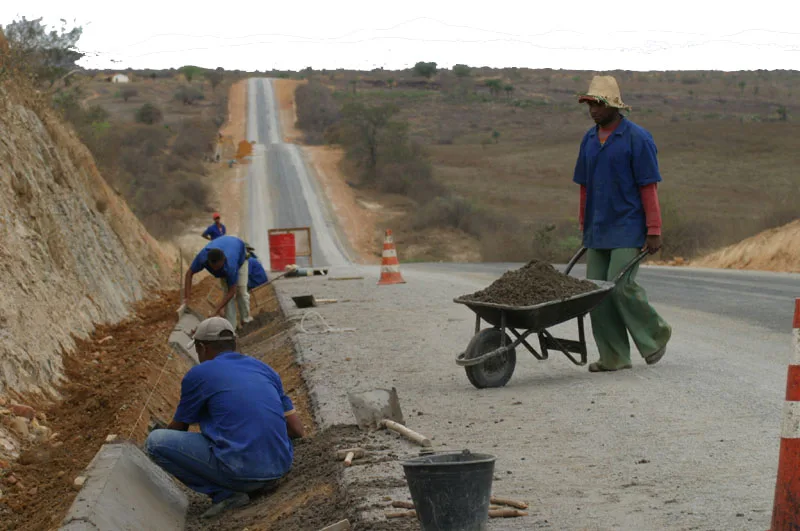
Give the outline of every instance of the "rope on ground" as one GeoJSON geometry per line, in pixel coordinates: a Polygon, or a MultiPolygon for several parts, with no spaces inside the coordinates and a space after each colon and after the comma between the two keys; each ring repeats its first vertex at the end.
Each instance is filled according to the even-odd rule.
{"type": "Polygon", "coordinates": [[[300,332],[307,334],[319,334],[332,333],[351,332],[355,332],[356,328],[334,328],[328,325],[323,316],[319,312],[312,310],[304,314],[298,326],[300,332]],[[304,326],[305,320],[310,316],[316,316],[322,322],[323,330],[307,331],[304,326]]]}
{"type": "Polygon", "coordinates": [[[134,431],[136,427],[141,420],[144,413],[165,371],[168,364],[173,358],[173,353],[170,353],[162,366],[156,381],[147,398],[141,410],[128,435],[127,440],[131,440],[134,431]]]}

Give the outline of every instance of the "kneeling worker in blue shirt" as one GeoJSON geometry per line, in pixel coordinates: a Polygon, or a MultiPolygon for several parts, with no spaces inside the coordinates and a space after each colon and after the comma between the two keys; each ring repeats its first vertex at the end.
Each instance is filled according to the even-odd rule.
{"type": "Polygon", "coordinates": [[[304,436],[304,428],[289,397],[285,395],[280,377],[272,368],[260,361],[236,352],[235,330],[228,321],[220,317],[213,317],[199,323],[192,340],[201,364],[190,369],[182,379],[180,401],[174,416],[167,428],[152,431],[145,442],[145,450],[152,460],[191,489],[211,497],[213,504],[203,515],[204,519],[215,516],[226,510],[242,506],[249,502],[249,493],[266,487],[289,472],[293,459],[292,439],[304,436]],[[200,433],[187,432],[191,424],[200,424],[200,433]]]}

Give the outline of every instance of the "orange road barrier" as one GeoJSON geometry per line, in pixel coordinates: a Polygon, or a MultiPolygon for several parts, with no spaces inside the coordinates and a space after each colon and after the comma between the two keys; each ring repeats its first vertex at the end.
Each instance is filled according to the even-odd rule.
{"type": "Polygon", "coordinates": [[[800,531],[800,509],[797,504],[800,499],[800,297],[795,302],[795,310],[793,324],[793,357],[788,368],[786,394],[784,406],[777,477],[771,526],[771,531],[800,531]]]}
{"type": "Polygon", "coordinates": [[[378,285],[400,284],[405,282],[400,272],[399,262],[391,230],[385,230],[385,237],[382,256],[381,276],[378,285]]]}

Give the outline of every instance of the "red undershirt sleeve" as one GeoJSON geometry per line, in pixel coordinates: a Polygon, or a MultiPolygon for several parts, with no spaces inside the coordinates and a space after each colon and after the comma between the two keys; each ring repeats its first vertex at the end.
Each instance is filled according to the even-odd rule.
{"type": "Polygon", "coordinates": [[[640,187],[640,193],[643,206],[645,212],[647,232],[648,235],[661,235],[662,222],[659,202],[657,192],[657,183],[653,183],[640,187]]]}
{"type": "Polygon", "coordinates": [[[585,216],[585,211],[587,196],[587,191],[586,186],[582,185],[580,187],[580,191],[579,222],[580,230],[583,231],[585,216]]]}

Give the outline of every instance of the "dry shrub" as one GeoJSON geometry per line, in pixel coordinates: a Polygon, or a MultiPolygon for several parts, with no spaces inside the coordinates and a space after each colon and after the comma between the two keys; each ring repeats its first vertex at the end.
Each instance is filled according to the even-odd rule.
{"type": "Polygon", "coordinates": [[[204,99],[204,95],[201,89],[191,86],[184,85],[179,87],[174,94],[174,99],[180,101],[185,105],[191,105],[199,101],[204,99]]]}
{"type": "Polygon", "coordinates": [[[480,251],[483,262],[525,262],[531,259],[530,247],[531,249],[530,235],[520,229],[519,225],[502,228],[498,230],[485,233],[480,239],[480,251]]]}
{"type": "Polygon", "coordinates": [[[419,230],[435,227],[442,228],[454,228],[471,235],[480,237],[494,222],[489,214],[479,209],[462,197],[451,195],[447,195],[433,198],[412,215],[412,229],[419,230]]]}
{"type": "Polygon", "coordinates": [[[207,170],[201,161],[196,159],[189,159],[171,154],[165,157],[164,166],[166,172],[169,173],[180,171],[202,175],[207,175],[207,170]]]}
{"type": "Polygon", "coordinates": [[[148,102],[141,106],[135,113],[135,120],[139,123],[150,125],[157,124],[163,120],[163,113],[158,107],[148,102]]]}
{"type": "Polygon", "coordinates": [[[217,133],[217,129],[212,121],[200,119],[191,119],[183,122],[180,127],[176,138],[172,148],[174,154],[182,157],[200,159],[210,151],[211,145],[217,133]]]}
{"type": "Polygon", "coordinates": [[[682,213],[669,198],[662,198],[661,202],[663,246],[661,253],[663,258],[681,257],[686,258],[693,257],[711,248],[720,239],[716,236],[719,231],[711,220],[697,215],[687,215],[682,213]]]}
{"type": "Polygon", "coordinates": [[[313,80],[308,83],[299,85],[295,90],[295,97],[297,112],[297,126],[304,131],[306,144],[314,145],[324,144],[325,132],[339,120],[339,105],[334,99],[330,89],[318,82],[313,80]]]}

